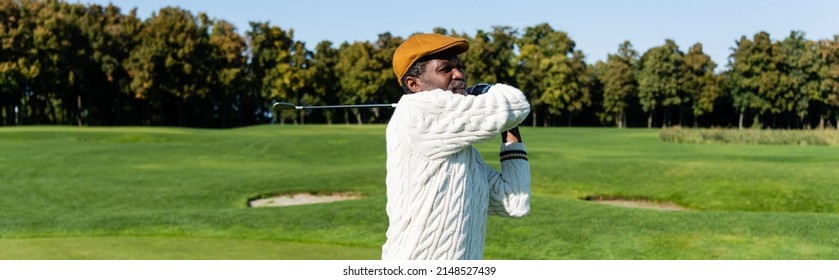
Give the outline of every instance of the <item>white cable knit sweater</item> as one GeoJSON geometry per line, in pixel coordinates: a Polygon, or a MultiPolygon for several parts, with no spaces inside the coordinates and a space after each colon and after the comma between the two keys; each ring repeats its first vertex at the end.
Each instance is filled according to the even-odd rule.
{"type": "MultiPolygon", "coordinates": [[[[520,218],[529,212],[530,172],[528,160],[519,158],[502,160],[500,173],[486,164],[472,144],[495,137],[521,123],[529,113],[531,107],[520,90],[498,83],[485,94],[477,96],[464,96],[441,90],[404,95],[400,100],[386,130],[387,152],[387,202],[386,209],[389,219],[389,227],[386,234],[387,239],[382,249],[382,259],[482,259],[488,214],[520,218]]],[[[501,153],[525,153],[525,148],[523,143],[508,143],[501,146],[501,153]]]]}

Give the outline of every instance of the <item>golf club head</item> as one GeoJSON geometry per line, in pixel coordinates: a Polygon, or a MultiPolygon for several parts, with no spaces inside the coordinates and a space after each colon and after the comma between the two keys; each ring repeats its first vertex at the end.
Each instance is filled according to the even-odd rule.
{"type": "Polygon", "coordinates": [[[295,105],[291,103],[283,102],[275,102],[273,105],[273,110],[276,111],[288,110],[293,109],[297,109],[295,105]]]}

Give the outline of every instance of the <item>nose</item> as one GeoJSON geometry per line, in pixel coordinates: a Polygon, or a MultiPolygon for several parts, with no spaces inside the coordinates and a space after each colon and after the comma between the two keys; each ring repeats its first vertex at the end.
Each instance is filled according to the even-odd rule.
{"type": "Polygon", "coordinates": [[[453,70],[453,74],[452,78],[455,79],[464,79],[465,77],[465,75],[464,71],[460,68],[454,68],[453,70]]]}

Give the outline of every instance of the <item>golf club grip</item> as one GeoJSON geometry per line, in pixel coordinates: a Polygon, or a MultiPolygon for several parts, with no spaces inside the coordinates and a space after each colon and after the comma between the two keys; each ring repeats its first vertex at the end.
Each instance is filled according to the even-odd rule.
{"type": "Polygon", "coordinates": [[[466,91],[468,95],[481,95],[486,93],[492,86],[492,84],[482,83],[478,83],[480,84],[476,84],[471,87],[466,88],[466,91]]]}

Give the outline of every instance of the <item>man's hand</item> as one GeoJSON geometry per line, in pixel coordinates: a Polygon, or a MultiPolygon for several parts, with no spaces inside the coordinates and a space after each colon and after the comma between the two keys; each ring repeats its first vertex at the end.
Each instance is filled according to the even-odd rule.
{"type": "Polygon", "coordinates": [[[518,127],[516,127],[512,129],[511,130],[502,132],[501,136],[502,140],[502,143],[519,143],[523,142],[521,137],[519,131],[518,127]]]}

